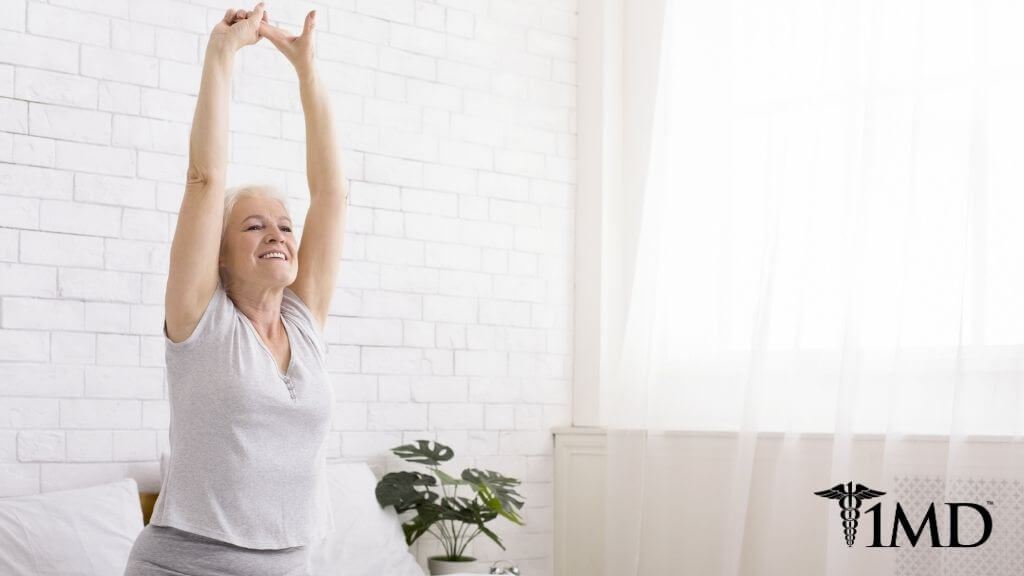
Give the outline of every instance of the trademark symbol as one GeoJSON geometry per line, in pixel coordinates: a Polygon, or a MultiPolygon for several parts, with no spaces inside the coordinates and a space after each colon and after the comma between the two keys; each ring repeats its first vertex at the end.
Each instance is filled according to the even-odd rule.
{"type": "Polygon", "coordinates": [[[987,505],[994,506],[994,502],[990,500],[986,500],[987,505]]]}

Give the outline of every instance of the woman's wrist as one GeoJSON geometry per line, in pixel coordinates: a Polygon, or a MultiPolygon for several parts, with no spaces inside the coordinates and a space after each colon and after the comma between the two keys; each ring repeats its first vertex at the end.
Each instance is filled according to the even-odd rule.
{"type": "Polygon", "coordinates": [[[295,69],[300,83],[312,82],[316,82],[319,78],[317,69],[314,62],[310,62],[300,66],[296,64],[295,69]]]}
{"type": "Polygon", "coordinates": [[[237,52],[238,48],[225,34],[211,34],[206,49],[207,56],[214,55],[222,55],[232,57],[237,52]]]}

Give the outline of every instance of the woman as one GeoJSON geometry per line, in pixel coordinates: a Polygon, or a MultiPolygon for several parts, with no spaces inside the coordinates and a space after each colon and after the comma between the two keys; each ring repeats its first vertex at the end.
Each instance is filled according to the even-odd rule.
{"type": "Polygon", "coordinates": [[[172,245],[166,295],[165,342],[170,403],[170,458],[152,518],[133,545],[125,574],[129,576],[172,575],[305,576],[308,572],[308,546],[335,530],[326,485],[326,450],[334,396],[326,370],[324,328],[340,260],[347,201],[326,91],[319,79],[313,56],[315,12],[308,13],[301,36],[291,36],[270,24],[262,3],[251,11],[229,10],[210,34],[191,134],[187,184],[172,245]],[[269,187],[250,186],[225,192],[228,94],[235,51],[260,40],[266,36],[292,63],[298,76],[307,135],[307,176],[311,199],[300,251],[296,245],[284,197],[269,187]]]}

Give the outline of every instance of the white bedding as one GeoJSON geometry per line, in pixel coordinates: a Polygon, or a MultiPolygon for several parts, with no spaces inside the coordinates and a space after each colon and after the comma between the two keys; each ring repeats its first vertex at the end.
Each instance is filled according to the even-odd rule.
{"type": "Polygon", "coordinates": [[[137,484],[134,479],[127,478],[120,481],[84,488],[5,498],[0,500],[0,574],[7,576],[120,576],[124,571],[129,553],[136,537],[144,527],[137,484]]]}
{"type": "Polygon", "coordinates": [[[310,546],[311,576],[425,576],[414,556],[409,552],[398,517],[393,508],[382,509],[376,500],[375,491],[377,480],[368,466],[362,462],[334,463],[328,465],[328,479],[336,528],[335,532],[318,545],[310,546]]]}
{"type": "MultiPolygon", "coordinates": [[[[135,539],[144,527],[137,484],[131,477],[119,481],[83,488],[0,499],[0,576],[122,576],[135,539]]],[[[319,543],[310,545],[310,567],[312,576],[426,576],[405,542],[398,516],[392,508],[382,509],[375,499],[376,478],[364,461],[328,464],[328,476],[336,531],[319,543]]]]}

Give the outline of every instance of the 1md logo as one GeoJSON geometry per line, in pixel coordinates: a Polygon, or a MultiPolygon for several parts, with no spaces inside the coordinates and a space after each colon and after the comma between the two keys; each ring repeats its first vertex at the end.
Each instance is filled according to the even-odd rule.
{"type": "MultiPolygon", "coordinates": [[[[940,540],[934,502],[930,505],[916,532],[902,507],[897,501],[892,527],[890,543],[886,546],[881,543],[882,532],[881,503],[876,504],[864,512],[873,516],[874,539],[869,547],[901,547],[897,544],[899,531],[903,531],[912,547],[916,546],[927,526],[932,547],[977,547],[984,543],[992,533],[992,518],[987,509],[980,505],[972,503],[945,503],[950,508],[949,545],[943,545],[940,540]],[[959,540],[959,514],[962,507],[967,507],[975,511],[980,515],[983,525],[983,534],[977,542],[965,544],[959,540]]],[[[839,500],[845,538],[848,548],[853,546],[861,514],[860,509],[863,501],[886,494],[852,482],[845,484],[838,484],[829,489],[813,493],[825,498],[839,500]]]]}
{"type": "Polygon", "coordinates": [[[830,489],[816,492],[814,494],[827,498],[839,500],[845,538],[848,547],[852,547],[854,543],[862,501],[868,499],[878,497],[886,493],[873,490],[861,484],[857,484],[855,489],[852,482],[848,482],[847,485],[838,484],[830,489]]]}

